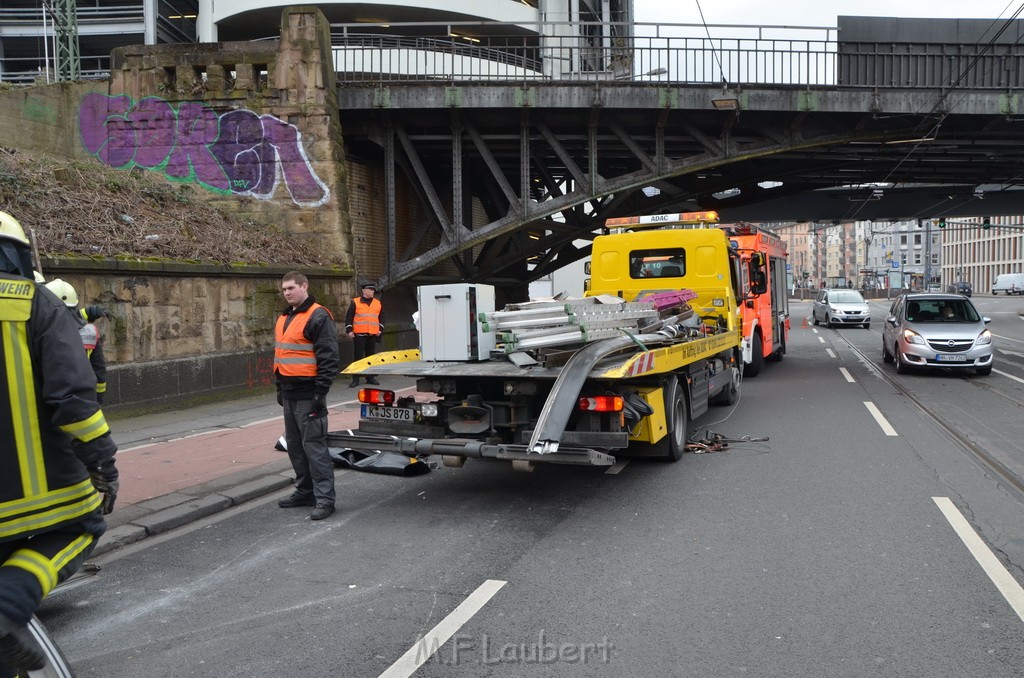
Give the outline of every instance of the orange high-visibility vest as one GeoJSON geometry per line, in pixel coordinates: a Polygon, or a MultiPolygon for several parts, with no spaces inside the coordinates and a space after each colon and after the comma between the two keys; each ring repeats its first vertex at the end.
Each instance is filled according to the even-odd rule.
{"type": "Polygon", "coordinates": [[[356,308],[353,320],[352,331],[356,334],[361,334],[380,335],[380,330],[379,316],[382,308],[380,300],[375,298],[372,299],[369,304],[362,303],[361,297],[357,297],[353,300],[356,308]]]}
{"type": "Polygon", "coordinates": [[[275,332],[276,338],[275,346],[274,371],[283,376],[306,377],[317,377],[317,369],[314,344],[304,337],[304,330],[313,312],[317,309],[324,307],[314,302],[306,311],[291,316],[281,315],[278,319],[275,332]],[[285,323],[289,316],[293,318],[290,324],[285,329],[285,323]]]}

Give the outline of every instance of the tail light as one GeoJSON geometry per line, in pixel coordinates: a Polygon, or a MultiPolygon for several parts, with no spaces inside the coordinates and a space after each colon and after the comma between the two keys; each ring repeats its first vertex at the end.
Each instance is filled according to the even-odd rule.
{"type": "Polygon", "coordinates": [[[578,404],[579,409],[584,411],[605,412],[619,412],[623,410],[624,402],[622,396],[612,395],[607,396],[585,397],[580,398],[578,404]]]}
{"type": "Polygon", "coordinates": [[[359,391],[358,396],[358,400],[362,403],[384,405],[390,406],[394,404],[395,400],[395,391],[365,388],[359,391]]]}

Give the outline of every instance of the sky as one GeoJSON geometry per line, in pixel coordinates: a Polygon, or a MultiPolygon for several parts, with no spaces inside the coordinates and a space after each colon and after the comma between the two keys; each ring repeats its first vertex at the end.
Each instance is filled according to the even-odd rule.
{"type": "MultiPolygon", "coordinates": [[[[749,0],[699,0],[707,24],[725,24],[835,27],[837,15],[862,16],[873,16],[994,19],[1010,17],[1021,4],[1019,0],[749,0]]],[[[696,0],[634,0],[634,18],[638,22],[681,23],[702,23],[696,0]]]]}

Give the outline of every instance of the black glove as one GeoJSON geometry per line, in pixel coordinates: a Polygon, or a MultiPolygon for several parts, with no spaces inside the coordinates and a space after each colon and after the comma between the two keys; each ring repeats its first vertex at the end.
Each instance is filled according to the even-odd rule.
{"type": "Polygon", "coordinates": [[[96,395],[96,399],[98,404],[101,405],[103,404],[104,394],[103,392],[97,392],[96,395]]]}
{"type": "Polygon", "coordinates": [[[96,305],[86,307],[87,320],[92,321],[105,317],[110,318],[111,316],[109,312],[100,306],[96,305]]]}
{"type": "Polygon", "coordinates": [[[326,394],[321,393],[317,393],[313,395],[312,406],[309,414],[309,418],[315,418],[326,414],[326,394]]]}
{"type": "Polygon", "coordinates": [[[281,388],[278,385],[277,392],[277,402],[279,406],[283,406],[283,397],[281,388]]]}
{"type": "Polygon", "coordinates": [[[119,488],[119,475],[113,458],[98,466],[89,469],[91,481],[95,489],[103,495],[103,500],[100,508],[104,515],[111,513],[114,506],[119,488]]]}

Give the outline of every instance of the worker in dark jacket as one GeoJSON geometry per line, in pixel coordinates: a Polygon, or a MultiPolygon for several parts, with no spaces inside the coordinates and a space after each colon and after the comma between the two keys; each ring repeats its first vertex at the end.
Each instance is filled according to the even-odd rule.
{"type": "MultiPolygon", "coordinates": [[[[361,294],[352,300],[346,313],[346,335],[353,340],[353,349],[354,361],[359,361],[374,354],[382,336],[384,325],[384,319],[381,301],[375,297],[376,284],[370,281],[360,282],[361,294]]],[[[359,385],[359,376],[354,374],[349,384],[350,389],[359,385]]],[[[372,375],[365,378],[368,384],[379,385],[379,381],[372,375]]]]}
{"type": "Polygon", "coordinates": [[[309,294],[307,276],[297,272],[289,272],[282,278],[282,293],[288,305],[276,321],[274,367],[278,390],[278,401],[284,409],[285,433],[287,452],[296,475],[294,493],[278,502],[280,507],[315,506],[310,519],[322,520],[335,512],[335,489],[334,466],[327,447],[327,413],[326,396],[339,370],[339,351],[337,331],[332,315],[309,294]]]}
{"type": "Polygon", "coordinates": [[[107,527],[103,515],[112,510],[118,489],[118,474],[114,462],[116,448],[96,398],[95,378],[84,353],[78,327],[65,307],[51,292],[33,281],[30,247],[21,225],[10,215],[0,211],[0,347],[6,378],[0,390],[0,677],[7,678],[19,669],[38,670],[44,665],[44,654],[25,628],[47,593],[78,569],[107,527]]]}
{"type": "Polygon", "coordinates": [[[79,332],[91,366],[96,377],[97,385],[96,390],[98,403],[102,405],[106,387],[106,364],[102,346],[102,339],[98,328],[93,321],[106,314],[100,309],[99,316],[94,316],[93,309],[99,309],[94,306],[77,310],[78,302],[78,295],[73,286],[59,278],[46,283],[46,288],[55,294],[67,306],[79,328],[79,332]]]}

